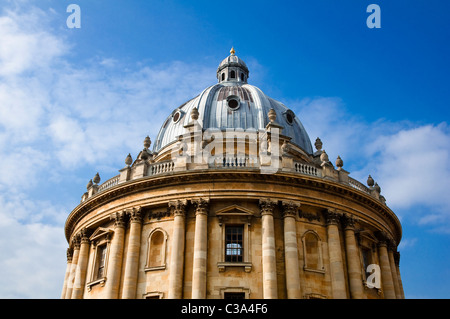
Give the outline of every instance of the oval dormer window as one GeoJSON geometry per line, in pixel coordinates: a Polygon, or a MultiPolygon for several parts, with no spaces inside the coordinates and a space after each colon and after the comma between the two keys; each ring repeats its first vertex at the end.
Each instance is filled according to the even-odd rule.
{"type": "Polygon", "coordinates": [[[172,118],[174,123],[180,122],[178,121],[180,120],[182,116],[181,111],[179,111],[179,110],[175,112],[172,118]]]}
{"type": "Polygon", "coordinates": [[[286,120],[289,125],[291,125],[294,123],[295,113],[294,115],[293,111],[289,110],[284,113],[286,120]]]}
{"type": "Polygon", "coordinates": [[[234,95],[227,97],[227,103],[228,107],[232,110],[237,110],[239,108],[240,104],[239,97],[234,95]]]}

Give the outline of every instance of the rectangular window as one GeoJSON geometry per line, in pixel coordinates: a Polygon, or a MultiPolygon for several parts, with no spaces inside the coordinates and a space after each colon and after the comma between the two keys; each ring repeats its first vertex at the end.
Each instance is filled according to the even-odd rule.
{"type": "Polygon", "coordinates": [[[106,245],[102,245],[98,247],[97,256],[97,274],[96,279],[100,279],[104,277],[105,277],[105,271],[106,257],[106,253],[107,249],[106,245]]]}
{"type": "Polygon", "coordinates": [[[243,240],[244,226],[226,226],[225,233],[225,262],[243,262],[243,240]]]}

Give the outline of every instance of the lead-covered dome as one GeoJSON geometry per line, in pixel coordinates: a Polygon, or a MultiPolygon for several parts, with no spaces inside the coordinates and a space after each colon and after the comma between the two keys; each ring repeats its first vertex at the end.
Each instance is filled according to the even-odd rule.
{"type": "Polygon", "coordinates": [[[217,70],[218,83],[205,89],[196,97],[183,104],[174,110],[164,122],[158,134],[153,148],[153,152],[158,152],[165,147],[177,141],[178,137],[185,133],[185,126],[189,124],[191,112],[195,107],[198,111],[198,123],[205,129],[213,128],[222,130],[231,129],[243,129],[264,130],[269,122],[268,113],[271,108],[277,115],[276,122],[283,127],[281,134],[291,138],[290,142],[295,144],[309,154],[313,153],[310,139],[300,120],[293,111],[288,108],[282,103],[266,95],[257,87],[247,83],[249,72],[245,62],[235,55],[234,49],[232,49],[229,56],[222,61],[217,70]]]}

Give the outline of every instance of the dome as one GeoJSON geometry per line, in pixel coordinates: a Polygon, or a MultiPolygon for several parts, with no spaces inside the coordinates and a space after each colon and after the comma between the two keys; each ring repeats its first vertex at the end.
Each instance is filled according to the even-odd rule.
{"type": "Polygon", "coordinates": [[[164,122],[156,138],[153,151],[158,152],[166,146],[177,141],[177,137],[185,133],[185,126],[190,123],[190,112],[196,107],[199,114],[198,121],[203,129],[216,128],[222,130],[232,129],[255,130],[264,130],[269,121],[268,114],[269,110],[273,109],[277,115],[276,122],[282,127],[281,134],[290,138],[290,142],[297,145],[309,154],[313,153],[311,142],[307,133],[300,120],[293,111],[280,102],[268,96],[257,87],[247,83],[249,71],[244,61],[237,57],[232,49],[231,54],[220,63],[217,72],[218,83],[207,88],[194,98],[184,103],[173,111],[164,122]]]}

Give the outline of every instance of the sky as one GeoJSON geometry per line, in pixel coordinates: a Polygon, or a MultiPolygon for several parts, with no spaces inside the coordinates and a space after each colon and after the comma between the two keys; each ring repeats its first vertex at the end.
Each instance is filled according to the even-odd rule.
{"type": "Polygon", "coordinates": [[[64,236],[64,224],[68,215],[79,203],[89,181],[98,171],[103,182],[119,173],[129,152],[135,158],[143,146],[143,140],[148,134],[153,141],[163,121],[171,111],[216,82],[216,68],[234,46],[237,55],[246,62],[250,71],[249,83],[293,110],[302,122],[313,143],[319,136],[332,162],[339,154],[351,176],[364,183],[369,173],[380,186],[388,205],[397,215],[402,223],[403,235],[399,248],[401,256],[400,267],[406,298],[450,298],[450,270],[450,165],[449,89],[450,59],[450,2],[434,0],[399,1],[395,0],[240,1],[236,2],[204,1],[0,0],[0,298],[60,299],[66,266],[66,251],[68,244],[64,236]],[[381,28],[369,28],[367,7],[373,3],[379,6],[381,28]],[[73,12],[66,9],[72,3],[80,7],[80,28],[70,28],[67,19],[73,12]]]}

